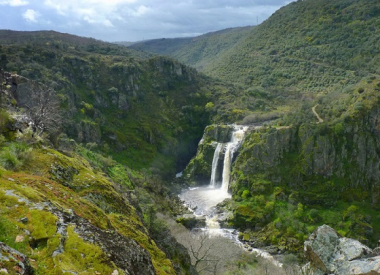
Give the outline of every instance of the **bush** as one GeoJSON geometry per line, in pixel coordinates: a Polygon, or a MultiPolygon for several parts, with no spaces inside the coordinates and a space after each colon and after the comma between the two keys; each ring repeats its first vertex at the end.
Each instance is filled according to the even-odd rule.
{"type": "Polygon", "coordinates": [[[250,195],[250,192],[248,190],[244,190],[241,196],[243,199],[247,199],[250,195]]]}
{"type": "Polygon", "coordinates": [[[337,123],[334,127],[334,131],[336,135],[340,135],[343,134],[345,129],[342,123],[337,123]]]}
{"type": "Polygon", "coordinates": [[[23,166],[30,160],[31,154],[30,155],[31,149],[27,144],[23,143],[11,143],[6,147],[2,148],[2,150],[0,154],[0,165],[6,169],[9,170],[17,170],[23,166]]]}
{"type": "Polygon", "coordinates": [[[243,125],[245,125],[260,122],[268,121],[272,120],[277,119],[281,116],[279,113],[266,113],[264,114],[252,114],[245,117],[244,118],[242,122],[243,125]]]}
{"type": "Polygon", "coordinates": [[[359,111],[363,110],[364,106],[362,102],[358,102],[354,104],[354,110],[359,111]]]}

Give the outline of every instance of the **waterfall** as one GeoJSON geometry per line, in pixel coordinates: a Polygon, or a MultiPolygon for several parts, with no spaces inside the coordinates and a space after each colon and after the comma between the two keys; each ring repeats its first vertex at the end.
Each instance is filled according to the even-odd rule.
{"type": "Polygon", "coordinates": [[[216,187],[216,183],[218,164],[221,151],[224,146],[224,153],[225,151],[223,166],[222,179],[222,183],[221,190],[226,193],[228,192],[230,178],[231,166],[233,160],[234,154],[239,148],[244,138],[246,132],[248,128],[247,126],[238,126],[234,125],[234,130],[232,134],[230,142],[224,144],[222,143],[217,143],[213,158],[210,185],[210,187],[216,187]]]}
{"type": "Polygon", "coordinates": [[[248,128],[247,126],[234,126],[234,131],[232,134],[231,141],[227,143],[226,147],[225,148],[225,152],[223,170],[222,186],[221,187],[222,191],[227,192],[228,192],[229,184],[230,180],[231,164],[233,160],[234,153],[238,150],[244,138],[246,132],[248,128]]]}
{"type": "Polygon", "coordinates": [[[212,164],[212,169],[210,185],[211,187],[215,187],[216,179],[217,168],[220,154],[221,148],[222,150],[222,143],[218,143],[214,153],[212,164]]]}
{"type": "Polygon", "coordinates": [[[222,184],[221,188],[224,192],[228,192],[230,178],[231,160],[231,152],[232,142],[228,143],[225,149],[225,154],[223,166],[223,171],[222,184]]]}

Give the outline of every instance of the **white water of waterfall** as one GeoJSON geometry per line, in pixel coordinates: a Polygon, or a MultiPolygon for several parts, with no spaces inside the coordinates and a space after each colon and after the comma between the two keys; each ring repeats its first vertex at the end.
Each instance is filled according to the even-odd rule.
{"type": "Polygon", "coordinates": [[[222,147],[223,144],[222,143],[218,143],[214,153],[212,164],[212,170],[210,184],[211,187],[215,187],[216,181],[217,166],[218,164],[220,154],[222,147]]]}
{"type": "Polygon", "coordinates": [[[234,154],[239,148],[245,136],[245,132],[247,131],[248,127],[244,126],[235,126],[234,132],[233,132],[231,140],[226,146],[225,149],[225,153],[223,169],[222,187],[221,188],[224,192],[228,192],[230,180],[231,166],[234,154]]]}
{"type": "Polygon", "coordinates": [[[206,220],[206,227],[197,229],[205,232],[211,237],[223,237],[233,240],[233,245],[237,244],[244,249],[250,249],[247,251],[253,251],[262,257],[271,261],[280,267],[282,265],[268,253],[259,249],[244,246],[238,239],[238,233],[236,230],[229,228],[224,228],[220,225],[219,221],[225,221],[227,217],[226,213],[220,213],[216,206],[225,199],[231,198],[231,194],[228,193],[231,167],[233,159],[243,140],[248,127],[242,126],[234,126],[234,130],[230,142],[226,143],[217,143],[213,158],[210,185],[208,186],[192,187],[181,192],[180,197],[194,214],[196,216],[203,216],[206,220]],[[220,167],[218,172],[218,165],[223,150],[224,152],[224,156],[223,167],[220,167]],[[222,178],[223,178],[222,187],[217,186],[220,177],[221,169],[223,169],[222,178]]]}
{"type": "Polygon", "coordinates": [[[228,192],[229,185],[230,179],[231,160],[231,151],[232,143],[228,143],[225,149],[225,153],[223,167],[223,173],[221,190],[225,191],[223,192],[228,192]]]}

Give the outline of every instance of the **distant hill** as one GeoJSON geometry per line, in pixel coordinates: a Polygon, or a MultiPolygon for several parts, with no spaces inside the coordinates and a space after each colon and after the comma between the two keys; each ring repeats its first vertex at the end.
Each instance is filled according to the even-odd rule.
{"type": "MultiPolygon", "coordinates": [[[[312,102],[327,94],[336,93],[335,99],[339,101],[343,91],[350,91],[355,84],[379,77],[380,45],[380,2],[376,0],[338,0],[334,1],[324,0],[305,0],[293,2],[279,10],[259,26],[242,28],[230,29],[190,39],[163,39],[138,43],[130,47],[173,57],[201,71],[207,75],[241,88],[237,94],[221,94],[217,101],[216,110],[235,109],[234,113],[242,117],[250,112],[259,114],[269,112],[282,114],[308,102],[312,102]]],[[[327,114],[333,106],[325,104],[327,114]]]]}
{"type": "Polygon", "coordinates": [[[231,48],[247,35],[254,27],[249,26],[245,27],[231,28],[205,34],[197,37],[179,38],[166,38],[143,41],[135,43],[128,47],[132,49],[144,51],[168,56],[201,70],[210,63],[215,56],[220,55],[227,51],[231,48]]]}
{"type": "Polygon", "coordinates": [[[378,27],[380,23],[380,2],[376,0],[339,0],[335,1],[323,0],[307,0],[294,2],[282,8],[276,12],[267,20],[248,34],[246,38],[239,41],[237,45],[223,56],[217,55],[213,60],[203,71],[207,74],[249,87],[254,86],[261,86],[273,92],[308,92],[312,93],[335,89],[357,81],[363,76],[369,73],[379,73],[378,68],[380,56],[380,31],[378,27]]]}
{"type": "Polygon", "coordinates": [[[72,50],[78,50],[93,53],[91,52],[110,55],[127,55],[133,57],[140,58],[138,59],[148,58],[153,55],[136,51],[123,47],[118,46],[112,43],[106,42],[92,38],[82,37],[65,33],[61,33],[54,31],[24,31],[2,30],[0,28],[0,45],[19,45],[23,44],[31,47],[35,45],[42,45],[53,46],[57,49],[72,50]]]}
{"type": "Polygon", "coordinates": [[[117,42],[112,42],[115,44],[128,47],[129,46],[133,45],[134,44],[138,42],[119,41],[115,41],[117,42]]]}

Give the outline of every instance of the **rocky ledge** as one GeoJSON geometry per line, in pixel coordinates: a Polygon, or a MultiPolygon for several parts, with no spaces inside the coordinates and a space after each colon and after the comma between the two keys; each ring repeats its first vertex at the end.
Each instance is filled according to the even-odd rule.
{"type": "Polygon", "coordinates": [[[304,249],[305,255],[314,271],[314,275],[332,274],[343,275],[364,275],[369,274],[373,275],[380,274],[380,247],[373,249],[373,250],[356,240],[339,236],[335,230],[327,225],[324,225],[317,228],[304,244],[304,249]]]}
{"type": "Polygon", "coordinates": [[[176,220],[177,222],[183,225],[190,230],[196,228],[204,228],[206,225],[206,218],[203,216],[198,216],[191,214],[184,214],[176,218],[176,220]]]}
{"type": "Polygon", "coordinates": [[[0,274],[16,274],[33,275],[34,273],[33,269],[30,264],[29,259],[23,254],[8,246],[1,242],[0,243],[0,274]]]}

